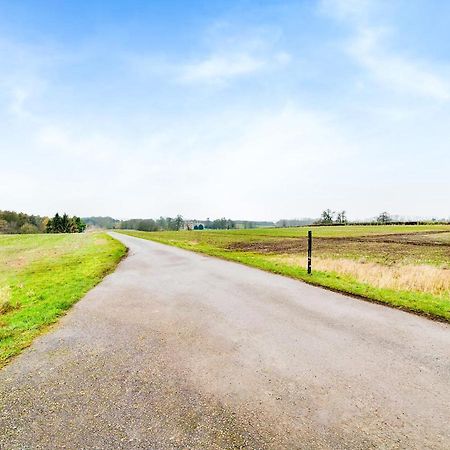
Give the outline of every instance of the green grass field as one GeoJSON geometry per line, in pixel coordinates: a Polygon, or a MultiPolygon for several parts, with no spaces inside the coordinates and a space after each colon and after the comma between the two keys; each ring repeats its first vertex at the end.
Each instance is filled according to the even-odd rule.
{"type": "Polygon", "coordinates": [[[253,229],[247,230],[156,232],[121,231],[126,234],[235,261],[265,270],[302,280],[338,291],[358,296],[446,321],[450,321],[450,225],[421,225],[415,226],[387,225],[383,226],[343,226],[253,229]],[[306,238],[308,229],[313,229],[313,275],[308,275],[306,271],[306,238]]]}
{"type": "Polygon", "coordinates": [[[104,277],[108,273],[112,271],[126,252],[126,247],[106,234],[96,233],[79,234],[0,235],[0,367],[4,365],[8,360],[30,344],[33,338],[42,332],[104,277]]]}

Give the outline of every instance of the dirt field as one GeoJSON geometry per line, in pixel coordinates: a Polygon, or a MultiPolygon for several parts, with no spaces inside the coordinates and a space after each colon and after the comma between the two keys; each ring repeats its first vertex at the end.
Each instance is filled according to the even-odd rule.
{"type": "MultiPolygon", "coordinates": [[[[450,262],[450,232],[442,231],[438,232],[406,233],[380,235],[373,235],[358,237],[315,237],[313,243],[314,255],[321,256],[368,259],[388,264],[405,263],[419,263],[440,265],[444,268],[449,268],[450,262]]],[[[275,238],[258,241],[240,241],[229,244],[226,248],[233,250],[266,254],[295,253],[304,254],[307,249],[307,242],[305,238],[287,238],[279,239],[275,238]]]]}

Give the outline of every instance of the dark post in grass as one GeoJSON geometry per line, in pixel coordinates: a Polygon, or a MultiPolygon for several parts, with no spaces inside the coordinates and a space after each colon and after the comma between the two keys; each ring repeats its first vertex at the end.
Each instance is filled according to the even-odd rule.
{"type": "Polygon", "coordinates": [[[312,273],[311,263],[312,261],[312,232],[310,229],[308,232],[308,254],[307,269],[307,273],[310,274],[312,273]]]}

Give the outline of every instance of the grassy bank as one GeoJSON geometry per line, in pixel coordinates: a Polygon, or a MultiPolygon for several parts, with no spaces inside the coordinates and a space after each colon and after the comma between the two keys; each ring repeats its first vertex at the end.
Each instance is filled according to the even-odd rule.
{"type": "Polygon", "coordinates": [[[275,273],[281,274],[338,291],[358,296],[446,321],[450,321],[450,225],[420,225],[416,226],[354,226],[312,227],[314,238],[313,265],[313,275],[306,274],[306,236],[308,228],[304,227],[297,228],[208,231],[153,232],[122,231],[127,234],[235,261],[275,273]]]}
{"type": "Polygon", "coordinates": [[[112,271],[125,254],[126,249],[123,245],[106,234],[94,233],[82,234],[1,235],[0,236],[0,367],[6,363],[8,359],[17,354],[31,343],[32,339],[51,324],[104,277],[108,273],[112,271]]]}

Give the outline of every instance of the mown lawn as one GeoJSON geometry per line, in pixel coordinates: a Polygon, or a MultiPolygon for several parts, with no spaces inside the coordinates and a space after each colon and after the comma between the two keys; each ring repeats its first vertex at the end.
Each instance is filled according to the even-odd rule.
{"type": "Polygon", "coordinates": [[[408,226],[387,225],[383,226],[352,226],[277,228],[241,230],[157,232],[121,231],[126,234],[235,261],[265,270],[299,279],[307,282],[429,316],[441,320],[450,321],[450,225],[430,225],[408,226]],[[306,237],[308,228],[313,230],[313,275],[308,275],[306,271],[306,237]]]}
{"type": "Polygon", "coordinates": [[[78,234],[4,235],[0,235],[0,367],[32,342],[33,338],[42,332],[95,285],[100,282],[105,275],[113,270],[126,252],[126,248],[116,240],[103,233],[85,233],[78,234]]]}

